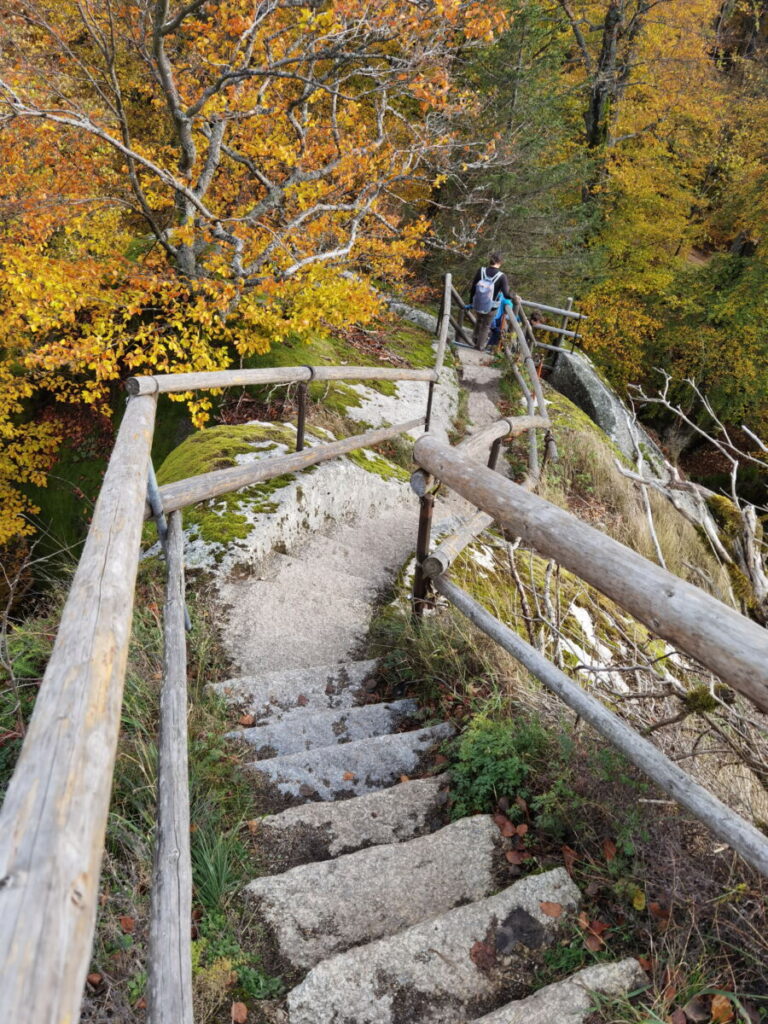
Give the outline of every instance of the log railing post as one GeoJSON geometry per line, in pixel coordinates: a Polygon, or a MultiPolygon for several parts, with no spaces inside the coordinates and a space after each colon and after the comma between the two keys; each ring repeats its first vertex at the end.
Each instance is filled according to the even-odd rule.
{"type": "Polygon", "coordinates": [[[157,816],[151,903],[148,970],[148,1024],[193,1024],[191,947],[192,873],[191,867],[187,729],[187,655],[184,622],[185,613],[182,514],[174,511],[171,515],[168,533],[166,598],[164,612],[164,676],[161,696],[158,751],[157,816]]]}

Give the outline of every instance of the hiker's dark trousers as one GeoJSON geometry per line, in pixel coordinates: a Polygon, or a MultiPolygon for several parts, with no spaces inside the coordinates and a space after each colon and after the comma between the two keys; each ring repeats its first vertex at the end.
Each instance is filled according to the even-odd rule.
{"type": "Polygon", "coordinates": [[[492,310],[487,313],[475,313],[476,320],[473,332],[473,343],[476,348],[481,350],[485,348],[492,322],[496,315],[497,310],[492,310]]]}

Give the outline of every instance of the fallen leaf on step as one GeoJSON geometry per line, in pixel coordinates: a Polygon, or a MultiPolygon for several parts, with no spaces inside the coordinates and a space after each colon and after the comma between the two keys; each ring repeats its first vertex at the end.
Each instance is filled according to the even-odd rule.
{"type": "Polygon", "coordinates": [[[246,1024],[248,1015],[247,1006],[241,1002],[233,1002],[231,1008],[231,1021],[235,1024],[246,1024]]]}
{"type": "Polygon", "coordinates": [[[309,699],[306,695],[300,694],[297,699],[297,705],[303,707],[309,703],[309,699]]]}
{"type": "Polygon", "coordinates": [[[119,920],[122,931],[126,934],[132,934],[135,928],[135,919],[129,916],[121,916],[119,920]]]}
{"type": "Polygon", "coordinates": [[[653,962],[650,958],[639,956],[637,960],[640,966],[644,971],[649,972],[653,969],[653,962]]]}
{"type": "Polygon", "coordinates": [[[99,973],[94,972],[87,976],[87,981],[89,985],[95,988],[100,985],[103,980],[103,976],[99,973]]]}
{"type": "Polygon", "coordinates": [[[402,776],[401,774],[399,781],[402,783],[409,782],[411,778],[407,775],[403,774],[402,776]]]}
{"type": "Polygon", "coordinates": [[[495,949],[492,945],[478,940],[471,948],[470,953],[470,958],[480,970],[486,972],[491,970],[496,965],[496,953],[495,949]]]}
{"type": "Polygon", "coordinates": [[[591,933],[584,938],[584,944],[587,949],[593,952],[597,952],[604,948],[605,944],[602,938],[598,935],[591,933]]]}
{"type": "Polygon", "coordinates": [[[529,858],[529,854],[523,850],[510,850],[505,853],[505,858],[510,864],[519,865],[529,858]]]}
{"type": "Polygon", "coordinates": [[[248,714],[240,717],[238,721],[238,725],[245,727],[252,727],[255,722],[255,716],[252,714],[248,714]]]}
{"type": "Polygon", "coordinates": [[[517,825],[515,830],[518,836],[525,836],[529,830],[529,826],[524,823],[517,825]]]}
{"type": "Polygon", "coordinates": [[[563,845],[562,851],[565,869],[569,874],[573,874],[573,868],[578,855],[574,849],[567,845],[563,845]]]}
{"type": "Polygon", "coordinates": [[[562,915],[563,909],[562,904],[549,901],[540,902],[540,909],[544,915],[554,918],[558,918],[562,915]]]}
{"type": "Polygon", "coordinates": [[[726,1024],[734,1019],[734,1010],[730,999],[724,995],[714,995],[711,1006],[711,1016],[712,1024],[726,1024]]]}
{"type": "Polygon", "coordinates": [[[617,851],[616,843],[609,839],[604,839],[602,846],[603,854],[607,862],[611,862],[616,857],[617,851]]]}
{"type": "Polygon", "coordinates": [[[260,824],[260,820],[258,819],[247,820],[246,824],[250,833],[254,834],[258,831],[260,824]]]}
{"type": "Polygon", "coordinates": [[[343,781],[355,781],[356,777],[355,773],[351,772],[352,771],[348,771],[343,774],[343,781]]]}
{"type": "Polygon", "coordinates": [[[509,838],[516,834],[516,826],[504,815],[499,813],[493,814],[493,820],[499,829],[503,837],[509,838]]]}

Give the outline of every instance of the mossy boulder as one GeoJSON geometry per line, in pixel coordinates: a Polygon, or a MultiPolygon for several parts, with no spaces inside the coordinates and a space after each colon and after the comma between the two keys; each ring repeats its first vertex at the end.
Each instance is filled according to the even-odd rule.
{"type": "MultiPolygon", "coordinates": [[[[184,523],[187,540],[186,556],[189,567],[210,568],[257,560],[274,550],[285,550],[301,534],[319,526],[327,518],[356,513],[358,505],[383,500],[382,486],[403,487],[409,476],[406,470],[377,452],[362,448],[351,455],[306,468],[295,474],[284,474],[201,503],[184,511],[184,523]],[[323,484],[313,489],[308,478],[317,472],[323,484]]],[[[245,424],[217,426],[190,436],[171,452],[157,472],[160,485],[257,460],[269,459],[291,453],[295,449],[296,431],[289,425],[253,421],[245,424]]],[[[306,437],[308,446],[334,440],[332,434],[320,428],[306,437]]],[[[153,528],[149,525],[146,540],[154,539],[153,528]]]]}

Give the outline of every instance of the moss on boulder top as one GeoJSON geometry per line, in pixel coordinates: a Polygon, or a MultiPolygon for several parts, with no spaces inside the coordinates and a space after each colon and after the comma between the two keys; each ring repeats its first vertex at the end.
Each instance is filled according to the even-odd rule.
{"type": "MultiPolygon", "coordinates": [[[[307,467],[297,473],[281,475],[198,504],[184,512],[184,523],[187,535],[187,562],[190,567],[207,567],[259,557],[285,545],[288,535],[298,534],[331,513],[331,508],[323,510],[323,503],[343,504],[345,491],[353,495],[367,488],[359,471],[390,484],[408,480],[408,474],[402,467],[376,452],[363,449],[323,465],[307,467]],[[319,494],[313,494],[305,478],[317,471],[324,474],[337,472],[339,481],[317,489],[319,494]]],[[[288,425],[264,422],[251,422],[244,424],[213,427],[190,436],[168,455],[158,471],[158,482],[162,485],[244,463],[281,456],[294,451],[296,438],[295,429],[288,425]]],[[[316,434],[307,435],[308,446],[334,440],[329,432],[318,428],[316,434]]]]}

